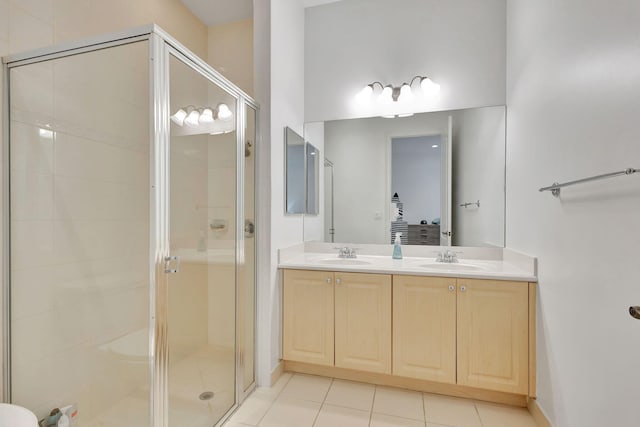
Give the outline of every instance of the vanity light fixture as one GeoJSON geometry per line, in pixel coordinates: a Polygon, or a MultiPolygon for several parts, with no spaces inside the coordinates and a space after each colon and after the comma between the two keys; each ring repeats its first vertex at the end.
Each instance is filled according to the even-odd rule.
{"type": "Polygon", "coordinates": [[[217,118],[224,121],[231,119],[232,115],[231,111],[227,105],[223,103],[217,105],[217,118]]]}
{"type": "Polygon", "coordinates": [[[186,118],[188,114],[185,110],[185,108],[187,108],[188,110],[188,106],[184,108],[180,108],[171,116],[171,120],[179,126],[183,126],[185,118],[186,118]]]}
{"type": "Polygon", "coordinates": [[[378,86],[380,89],[378,96],[378,101],[385,104],[393,102],[406,102],[411,100],[415,96],[414,82],[418,81],[421,89],[424,96],[431,97],[437,95],[440,89],[440,85],[433,82],[429,77],[423,76],[414,76],[409,83],[404,82],[401,86],[395,87],[389,84],[385,86],[380,82],[376,81],[365,86],[356,96],[357,101],[361,103],[366,103],[370,102],[374,95],[378,86]]]}
{"type": "Polygon", "coordinates": [[[210,123],[214,122],[213,111],[212,109],[207,107],[208,108],[204,108],[200,114],[199,121],[201,123],[210,123]]]}
{"type": "Polygon", "coordinates": [[[213,123],[217,119],[224,121],[228,121],[233,117],[233,113],[230,109],[227,104],[221,103],[214,109],[210,107],[195,108],[195,106],[191,105],[179,108],[170,118],[175,124],[181,127],[185,125],[185,124],[190,127],[196,127],[200,125],[205,125],[213,123]]]}
{"type": "Polygon", "coordinates": [[[187,126],[195,127],[199,125],[200,112],[196,109],[192,109],[188,114],[184,120],[184,124],[189,125],[187,126]]]}
{"type": "Polygon", "coordinates": [[[400,114],[384,115],[380,117],[390,119],[397,118],[403,118],[410,117],[414,115],[414,113],[402,113],[404,114],[400,114]]]}

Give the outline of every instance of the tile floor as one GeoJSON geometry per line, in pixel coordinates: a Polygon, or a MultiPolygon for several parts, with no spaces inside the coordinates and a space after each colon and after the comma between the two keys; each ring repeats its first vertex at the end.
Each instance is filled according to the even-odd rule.
{"type": "Polygon", "coordinates": [[[526,409],[505,406],[432,394],[416,392],[393,388],[307,375],[285,373],[272,388],[258,388],[241,406],[225,425],[225,427],[245,427],[250,426],[275,427],[439,427],[536,427],[536,423],[526,409]]]}

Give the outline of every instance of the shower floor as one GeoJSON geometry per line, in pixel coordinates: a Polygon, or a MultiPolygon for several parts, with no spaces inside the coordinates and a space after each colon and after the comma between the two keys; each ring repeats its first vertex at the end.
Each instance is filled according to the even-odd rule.
{"type": "MultiPolygon", "coordinates": [[[[235,370],[234,353],[233,349],[211,346],[191,354],[172,364],[170,368],[169,389],[169,426],[211,427],[230,409],[234,402],[235,370]],[[214,392],[213,399],[202,401],[199,397],[202,392],[214,392]]],[[[81,407],[78,427],[142,427],[149,424],[149,389],[145,388],[134,392],[91,420],[83,420],[81,407]]]]}

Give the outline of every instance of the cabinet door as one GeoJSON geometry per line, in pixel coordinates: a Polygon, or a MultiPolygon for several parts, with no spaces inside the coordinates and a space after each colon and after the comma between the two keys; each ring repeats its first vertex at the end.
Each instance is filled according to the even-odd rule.
{"type": "Polygon", "coordinates": [[[338,367],[391,374],[391,276],[376,274],[344,273],[335,273],[335,365],[338,367]]]}
{"type": "Polygon", "coordinates": [[[458,279],[458,318],[458,355],[457,376],[459,384],[487,389],[526,395],[528,390],[528,286],[524,283],[501,281],[458,279]]]}
{"type": "Polygon", "coordinates": [[[283,359],[288,360],[333,366],[334,362],[334,296],[333,273],[320,271],[284,270],[283,301],[283,359]]]}
{"type": "Polygon", "coordinates": [[[455,384],[456,380],[456,278],[447,278],[408,276],[397,276],[393,277],[393,374],[401,376],[455,384]]]}

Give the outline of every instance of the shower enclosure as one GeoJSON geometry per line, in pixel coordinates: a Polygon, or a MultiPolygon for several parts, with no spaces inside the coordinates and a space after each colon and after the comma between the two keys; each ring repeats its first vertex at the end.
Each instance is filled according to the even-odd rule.
{"type": "Polygon", "coordinates": [[[155,25],[109,36],[5,58],[4,231],[4,400],[24,406],[43,419],[51,409],[77,404],[79,426],[173,426],[210,427],[220,423],[254,386],[255,252],[255,195],[254,190],[257,105],[252,99],[155,25]]]}

